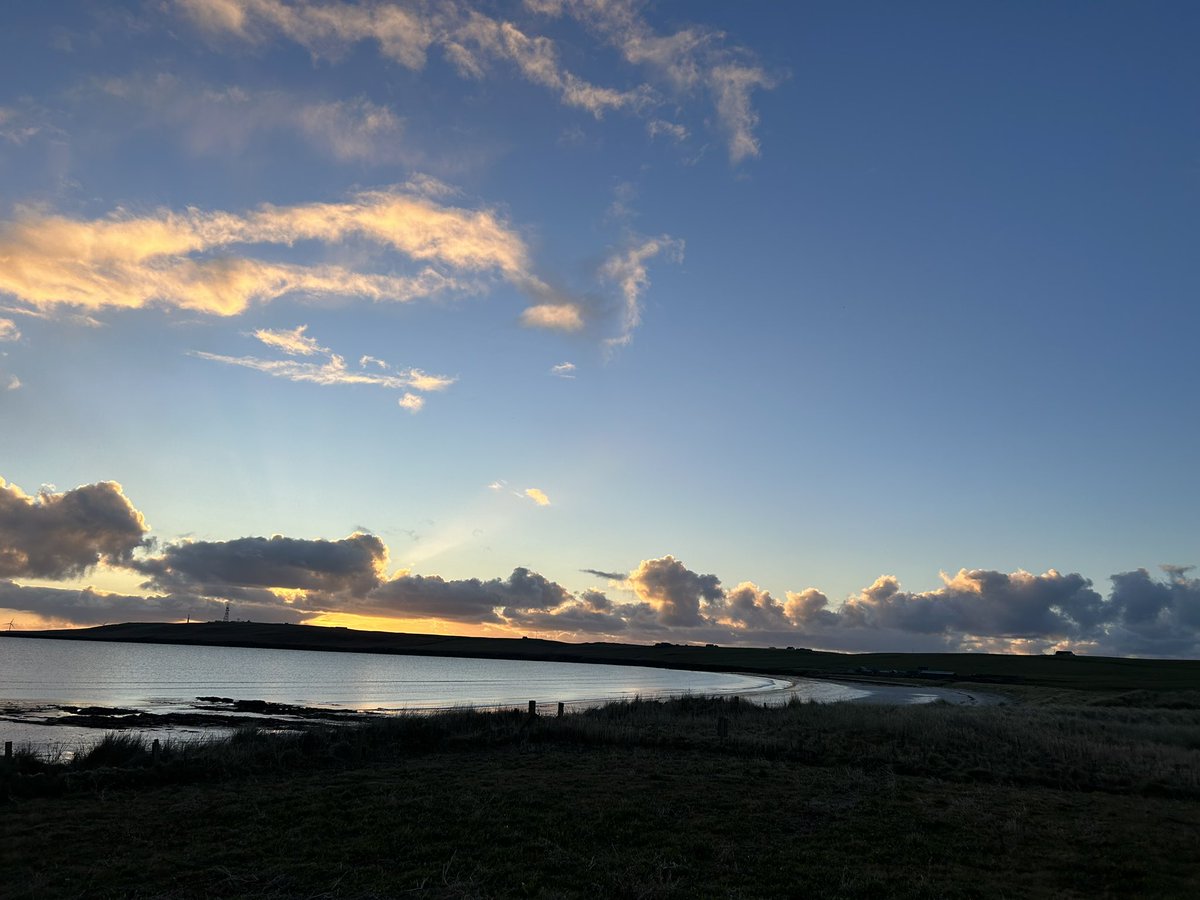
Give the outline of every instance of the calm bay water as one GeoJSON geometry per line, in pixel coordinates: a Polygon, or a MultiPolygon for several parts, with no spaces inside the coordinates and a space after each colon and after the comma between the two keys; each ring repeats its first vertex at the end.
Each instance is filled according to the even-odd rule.
{"type": "MultiPolygon", "coordinates": [[[[691,694],[713,696],[737,694],[764,703],[786,702],[792,696],[820,702],[852,701],[917,704],[943,698],[956,703],[952,690],[852,686],[820,681],[791,681],[767,676],[686,671],[610,665],[239,648],[0,638],[0,739],[44,747],[51,742],[68,747],[96,740],[97,730],[75,726],[38,724],[62,714],[57,706],[114,707],[157,713],[189,713],[206,708],[196,698],[208,696],[360,711],[434,710],[455,707],[523,707],[530,700],[579,706],[632,697],[663,698],[691,694]]],[[[171,726],[161,731],[182,738],[214,731],[193,726],[171,726]]]]}
{"type": "Polygon", "coordinates": [[[768,677],[589,664],[285,650],[26,639],[0,640],[0,702],[11,700],[135,708],[155,712],[171,712],[201,696],[211,695],[349,710],[437,709],[464,705],[485,707],[523,705],[532,698],[541,702],[596,702],[635,696],[662,697],[691,693],[713,695],[777,690],[787,683],[768,677]]]}

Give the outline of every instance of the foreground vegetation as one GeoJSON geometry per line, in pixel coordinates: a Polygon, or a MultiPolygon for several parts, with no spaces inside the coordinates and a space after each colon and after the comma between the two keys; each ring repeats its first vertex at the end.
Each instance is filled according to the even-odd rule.
{"type": "Polygon", "coordinates": [[[395,718],[292,735],[244,731],[225,741],[167,746],[158,755],[138,737],[114,735],[69,762],[52,763],[21,753],[3,770],[0,837],[3,896],[336,897],[423,896],[862,897],[1200,895],[1195,835],[1200,832],[1200,713],[1195,693],[1129,693],[1070,704],[969,708],[794,704],[769,710],[734,700],[633,701],[550,719],[517,712],[465,712],[395,718]]]}

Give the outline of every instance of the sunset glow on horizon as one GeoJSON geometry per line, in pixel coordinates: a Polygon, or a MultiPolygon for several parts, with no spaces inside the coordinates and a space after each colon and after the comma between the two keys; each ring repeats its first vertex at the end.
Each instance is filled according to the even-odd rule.
{"type": "Polygon", "coordinates": [[[893,3],[655,3],[636,0],[167,0],[21,5],[5,12],[0,45],[0,626],[34,628],[232,617],[395,631],[599,641],[792,645],[846,651],[961,650],[1200,657],[1200,495],[1195,338],[1200,322],[1200,154],[1198,8],[1183,4],[944,5],[922,12],[893,3]]]}

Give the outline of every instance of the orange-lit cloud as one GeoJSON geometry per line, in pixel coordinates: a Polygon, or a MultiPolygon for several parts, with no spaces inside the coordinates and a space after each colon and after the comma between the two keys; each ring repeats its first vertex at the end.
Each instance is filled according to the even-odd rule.
{"type": "Polygon", "coordinates": [[[343,203],[319,203],[284,207],[267,205],[247,213],[160,210],[151,215],[133,216],[121,211],[105,219],[79,220],[27,210],[15,220],[0,224],[0,290],[39,310],[63,305],[95,311],[107,307],[137,308],[157,303],[222,316],[239,315],[248,305],[292,293],[365,297],[382,301],[405,302],[443,292],[480,290],[479,282],[463,279],[495,273],[534,293],[546,289],[530,272],[527,248],[517,233],[493,211],[443,206],[430,197],[423,184],[360,193],[343,203]],[[235,252],[246,245],[271,244],[289,247],[303,240],[331,246],[355,239],[398,253],[426,267],[411,276],[380,275],[331,264],[300,265],[266,261],[235,252]]]}
{"type": "Polygon", "coordinates": [[[523,494],[539,506],[550,506],[551,502],[547,495],[541,490],[537,488],[526,488],[523,494]]]}
{"type": "Polygon", "coordinates": [[[585,326],[581,308],[575,303],[546,303],[529,307],[522,312],[521,323],[527,327],[535,327],[570,332],[579,331],[585,326]]]}

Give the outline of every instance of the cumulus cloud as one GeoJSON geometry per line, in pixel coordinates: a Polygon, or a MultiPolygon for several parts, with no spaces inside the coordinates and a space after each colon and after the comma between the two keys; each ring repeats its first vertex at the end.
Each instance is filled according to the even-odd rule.
{"type": "Polygon", "coordinates": [[[373,614],[433,618],[474,623],[504,623],[508,614],[516,615],[536,611],[554,610],[570,601],[571,594],[556,583],[523,567],[517,567],[508,578],[483,581],[478,579],[446,580],[438,576],[400,575],[379,586],[367,599],[368,608],[373,614]]]}
{"type": "Polygon", "coordinates": [[[114,482],[102,482],[83,486],[64,492],[43,491],[32,497],[0,477],[0,577],[22,577],[62,579],[80,576],[102,562],[113,565],[128,564],[134,551],[145,545],[148,528],[141,513],[126,498],[120,485],[114,482]]]}
{"type": "Polygon", "coordinates": [[[769,593],[751,582],[743,582],[726,593],[722,620],[737,628],[769,630],[786,628],[789,624],[784,607],[769,593]]]}
{"type": "Polygon", "coordinates": [[[14,391],[20,389],[22,383],[18,377],[14,375],[10,375],[8,376],[0,376],[0,380],[3,380],[4,390],[9,391],[14,391]]]}
{"type": "Polygon", "coordinates": [[[546,494],[541,490],[537,488],[527,488],[523,493],[529,499],[539,506],[550,506],[551,502],[546,494]]]}
{"type": "Polygon", "coordinates": [[[1010,574],[987,570],[963,570],[952,576],[943,575],[944,587],[932,591],[917,593],[904,592],[895,578],[885,575],[843,605],[839,618],[852,627],[890,628],[919,633],[961,633],[1010,638],[1087,638],[1095,635],[1102,598],[1091,587],[1091,582],[1078,574],[1063,575],[1053,569],[1039,576],[1022,571],[1010,574]]]}
{"type": "Polygon", "coordinates": [[[1188,577],[1190,567],[1162,566],[1167,579],[1156,581],[1145,568],[1113,575],[1110,602],[1115,611],[1113,626],[1109,629],[1108,642],[1124,652],[1200,656],[1200,579],[1188,577]]]}
{"type": "Polygon", "coordinates": [[[701,614],[701,603],[718,604],[725,598],[716,575],[700,575],[688,569],[674,557],[669,556],[643,561],[627,578],[637,597],[655,607],[660,623],[670,626],[694,627],[706,624],[706,620],[701,614]]]}
{"type": "Polygon", "coordinates": [[[419,412],[425,406],[425,398],[407,391],[397,402],[400,407],[414,413],[419,412]]]}
{"type": "Polygon", "coordinates": [[[363,597],[383,581],[387,563],[387,548],[379,538],[371,534],[357,533],[341,540],[299,539],[276,535],[270,538],[250,537],[218,542],[200,541],[168,544],[157,557],[134,561],[131,566],[148,577],[146,587],[170,593],[229,598],[231,588],[278,589],[320,593],[335,596],[363,597]]]}
{"type": "Polygon", "coordinates": [[[0,342],[11,341],[16,341],[21,337],[21,333],[13,320],[5,318],[0,318],[0,342]]]}
{"type": "Polygon", "coordinates": [[[493,210],[446,207],[409,185],[356,194],[346,202],[262,207],[247,213],[162,210],[138,217],[120,211],[105,219],[79,220],[27,210],[12,221],[0,223],[0,290],[39,310],[63,305],[95,311],[107,307],[139,308],[155,303],[221,316],[239,315],[251,304],[293,293],[362,297],[401,303],[443,292],[480,290],[475,278],[494,273],[533,293],[545,292],[545,286],[531,274],[527,249],[519,235],[493,210]],[[352,240],[395,252],[425,267],[412,276],[383,275],[353,270],[340,265],[302,265],[268,261],[232,252],[246,245],[291,246],[302,240],[331,246],[352,240]]]}

